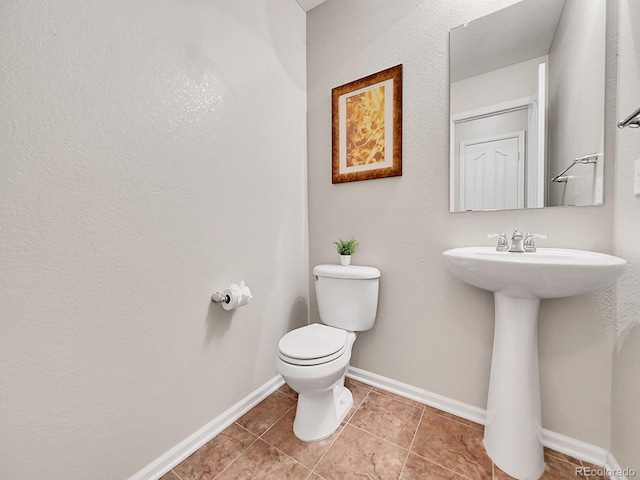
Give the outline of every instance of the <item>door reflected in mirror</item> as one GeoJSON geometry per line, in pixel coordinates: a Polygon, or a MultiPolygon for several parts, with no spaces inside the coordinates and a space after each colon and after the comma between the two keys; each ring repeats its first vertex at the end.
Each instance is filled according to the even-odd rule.
{"type": "Polygon", "coordinates": [[[450,30],[450,211],[496,210],[568,205],[599,205],[603,204],[605,46],[606,3],[600,0],[524,0],[450,30]]]}

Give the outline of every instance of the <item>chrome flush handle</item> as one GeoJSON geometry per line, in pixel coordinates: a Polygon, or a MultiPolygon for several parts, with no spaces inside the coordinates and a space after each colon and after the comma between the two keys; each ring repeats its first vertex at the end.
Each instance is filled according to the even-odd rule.
{"type": "Polygon", "coordinates": [[[509,246],[507,237],[505,233],[497,233],[495,234],[487,234],[486,237],[489,238],[498,238],[498,244],[496,248],[497,251],[507,251],[509,250],[509,246]]]}
{"type": "Polygon", "coordinates": [[[526,233],[524,240],[524,251],[527,252],[535,252],[536,248],[534,243],[534,239],[536,238],[547,239],[549,235],[543,234],[526,233]]]}

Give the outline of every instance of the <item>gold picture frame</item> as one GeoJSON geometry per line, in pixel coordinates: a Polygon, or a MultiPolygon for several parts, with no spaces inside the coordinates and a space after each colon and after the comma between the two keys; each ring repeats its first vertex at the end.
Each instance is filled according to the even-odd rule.
{"type": "Polygon", "coordinates": [[[390,68],[332,89],[332,184],[402,175],[402,64],[390,68]]]}

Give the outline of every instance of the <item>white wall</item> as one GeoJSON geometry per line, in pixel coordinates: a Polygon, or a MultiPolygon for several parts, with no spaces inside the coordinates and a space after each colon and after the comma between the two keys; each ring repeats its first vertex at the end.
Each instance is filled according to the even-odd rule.
{"type": "MultiPolygon", "coordinates": [[[[615,237],[616,254],[626,259],[629,265],[626,272],[617,284],[617,338],[613,368],[612,441],[612,451],[620,465],[640,472],[640,303],[638,295],[640,287],[640,198],[633,194],[634,162],[640,158],[640,129],[626,128],[618,131],[618,146],[616,162],[615,237]]],[[[625,118],[640,106],[640,27],[640,4],[635,0],[619,0],[619,39],[618,120],[625,118]]]]}
{"type": "MultiPolygon", "coordinates": [[[[336,261],[332,240],[354,234],[362,243],[355,263],[378,265],[383,273],[378,323],[356,341],[353,365],[480,406],[485,406],[493,328],[491,295],[458,282],[444,270],[439,252],[449,247],[488,243],[483,233],[517,228],[551,234],[547,245],[612,251],[613,212],[616,216],[615,252],[631,261],[615,303],[609,290],[577,298],[543,302],[539,331],[544,427],[608,448],[613,341],[617,341],[613,369],[612,451],[621,464],[638,469],[639,340],[637,290],[638,200],[631,195],[631,161],[639,156],[637,130],[620,130],[615,213],[612,161],[605,166],[605,207],[455,214],[448,214],[448,29],[515,0],[417,2],[413,0],[330,1],[309,13],[309,62],[305,73],[305,16],[293,1],[221,2],[48,2],[33,0],[0,4],[0,206],[0,312],[0,477],[15,480],[38,478],[127,478],[276,374],[272,356],[281,334],[306,322],[308,278],[306,242],[305,83],[308,75],[310,264],[336,261]],[[404,63],[404,177],[331,186],[330,88],[399,63],[404,63]],[[251,304],[231,314],[209,304],[210,293],[244,278],[256,296],[251,304]],[[611,309],[618,310],[617,338],[611,309]]],[[[620,115],[637,106],[639,10],[633,1],[621,0],[620,115]]],[[[616,112],[609,96],[606,119],[605,155],[613,159],[616,112]]]]}
{"type": "MultiPolygon", "coordinates": [[[[604,42],[605,34],[602,19],[606,12],[606,2],[599,0],[567,0],[549,54],[549,133],[548,162],[550,175],[554,176],[569,166],[575,158],[594,153],[602,153],[603,143],[604,105],[602,101],[605,85],[604,42]]],[[[607,162],[612,159],[605,157],[599,164],[576,165],[567,173],[570,177],[566,183],[549,182],[549,203],[553,205],[591,205],[594,200],[594,192],[598,185],[597,178],[602,177],[602,161],[607,162]]]]}
{"type": "Polygon", "coordinates": [[[530,96],[536,96],[538,92],[538,64],[549,62],[546,55],[452,83],[450,88],[451,108],[451,115],[458,113],[530,96]]]}
{"type": "MultiPolygon", "coordinates": [[[[352,365],[482,407],[486,405],[493,331],[493,303],[491,294],[466,285],[452,277],[444,268],[440,253],[450,247],[494,244],[483,237],[489,232],[521,230],[551,235],[538,245],[579,248],[608,252],[612,251],[613,169],[608,165],[604,207],[560,208],[451,214],[448,210],[449,184],[448,31],[453,27],[509,4],[511,0],[456,1],[376,0],[350,1],[330,0],[308,13],[307,32],[309,216],[310,264],[338,261],[332,242],[339,237],[355,237],[361,244],[353,263],[378,266],[382,273],[378,318],[373,330],[360,334],[355,344],[352,365]],[[403,116],[403,177],[331,185],[331,88],[401,63],[404,67],[403,116]]],[[[542,386],[543,427],[608,449],[610,436],[612,347],[614,334],[612,289],[574,298],[544,301],[541,307],[539,348],[542,386]]],[[[608,139],[615,135],[614,115],[608,112],[608,139]]],[[[312,319],[318,320],[316,307],[310,307],[312,319]]],[[[604,151],[612,155],[610,141],[604,151]]]]}
{"type": "Polygon", "coordinates": [[[283,333],[307,321],[306,132],[305,14],[293,0],[149,1],[2,2],[0,9],[0,254],[0,312],[0,479],[124,479],[148,464],[275,375],[276,344],[283,333]],[[253,303],[231,314],[210,303],[210,293],[244,279],[253,290],[253,303]]]}

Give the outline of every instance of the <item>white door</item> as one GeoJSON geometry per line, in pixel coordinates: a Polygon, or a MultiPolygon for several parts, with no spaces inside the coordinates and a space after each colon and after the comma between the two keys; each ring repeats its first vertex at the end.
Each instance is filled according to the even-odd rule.
{"type": "Polygon", "coordinates": [[[523,208],[524,204],[524,131],[519,131],[498,136],[462,142],[460,146],[461,188],[461,196],[460,203],[463,210],[482,210],[523,208]]]}

